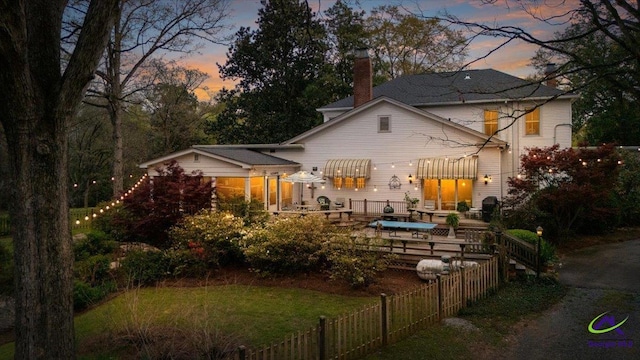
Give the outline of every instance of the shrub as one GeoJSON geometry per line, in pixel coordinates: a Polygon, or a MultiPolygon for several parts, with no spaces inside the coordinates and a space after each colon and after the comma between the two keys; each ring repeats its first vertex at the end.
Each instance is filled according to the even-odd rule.
{"type": "Polygon", "coordinates": [[[253,226],[243,239],[244,245],[243,251],[253,270],[265,275],[317,271],[326,268],[327,262],[326,256],[323,252],[323,243],[331,240],[331,238],[337,231],[336,227],[332,225],[321,215],[310,215],[303,217],[288,217],[276,218],[263,226],[253,226]]]}
{"type": "MultiPolygon", "coordinates": [[[[511,229],[506,232],[517,238],[533,245],[537,246],[538,237],[537,234],[531,231],[522,229],[511,229]]],[[[546,241],[542,237],[541,242],[541,260],[543,265],[553,260],[555,256],[555,247],[551,244],[546,241]]]]}
{"type": "Polygon", "coordinates": [[[86,234],[86,238],[78,241],[73,244],[75,260],[78,261],[82,260],[94,255],[104,255],[112,253],[118,248],[117,242],[112,240],[111,237],[102,231],[94,230],[86,234]]]}
{"type": "Polygon", "coordinates": [[[330,267],[329,271],[331,279],[343,279],[353,288],[357,288],[366,287],[374,283],[378,273],[386,270],[389,260],[394,256],[393,254],[371,251],[361,250],[363,246],[369,245],[366,238],[360,238],[352,240],[348,234],[341,236],[334,237],[330,243],[325,243],[327,256],[330,263],[330,267]]]}
{"type": "Polygon", "coordinates": [[[74,309],[76,311],[85,309],[90,306],[97,303],[116,290],[116,286],[114,282],[106,282],[98,286],[92,286],[82,281],[76,280],[75,279],[73,293],[74,309]]]}
{"type": "Polygon", "coordinates": [[[243,257],[239,244],[243,230],[243,219],[226,212],[206,210],[198,214],[185,217],[181,223],[173,227],[168,233],[173,243],[173,250],[181,253],[185,256],[191,255],[195,259],[203,261],[208,267],[215,267],[241,261],[243,257]]]}
{"type": "Polygon", "coordinates": [[[110,265],[111,261],[109,257],[105,255],[92,255],[80,261],[76,261],[74,264],[74,278],[79,281],[85,282],[91,286],[98,286],[109,278],[110,265]]]}
{"type": "Polygon", "coordinates": [[[99,215],[92,221],[92,228],[106,234],[111,238],[117,241],[131,241],[131,236],[132,232],[131,227],[131,220],[133,215],[126,209],[121,206],[107,210],[105,210],[107,206],[111,206],[110,203],[102,203],[97,205],[99,215]],[[101,209],[104,212],[100,212],[101,209]]]}
{"type": "Polygon", "coordinates": [[[148,251],[134,250],[129,252],[121,262],[121,268],[128,280],[141,285],[147,285],[152,284],[160,280],[170,273],[169,258],[161,251],[148,251]]]}
{"type": "Polygon", "coordinates": [[[264,210],[264,204],[261,202],[253,199],[248,203],[243,196],[234,196],[227,199],[220,198],[218,202],[218,210],[231,213],[236,217],[243,218],[245,226],[250,226],[254,224],[265,224],[269,218],[269,213],[264,210]]]}

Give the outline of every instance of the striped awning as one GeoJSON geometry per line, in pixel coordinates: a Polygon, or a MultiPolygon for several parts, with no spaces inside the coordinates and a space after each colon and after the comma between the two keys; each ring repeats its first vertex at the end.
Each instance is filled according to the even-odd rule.
{"type": "Polygon", "coordinates": [[[466,156],[468,157],[456,158],[424,158],[418,160],[416,177],[420,179],[477,179],[477,156],[466,156]]]}
{"type": "Polygon", "coordinates": [[[370,178],[370,167],[371,159],[330,159],[325,164],[323,171],[323,176],[331,178],[334,177],[349,178],[370,178]]]}

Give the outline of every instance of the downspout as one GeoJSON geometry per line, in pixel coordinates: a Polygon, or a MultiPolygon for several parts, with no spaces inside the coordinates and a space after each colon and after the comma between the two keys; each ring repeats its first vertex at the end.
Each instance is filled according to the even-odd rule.
{"type": "Polygon", "coordinates": [[[563,124],[558,124],[554,127],[554,131],[553,144],[554,144],[558,143],[556,142],[557,134],[556,136],[557,129],[558,127],[563,126],[568,126],[572,128],[572,124],[568,123],[561,123],[563,124]]]}

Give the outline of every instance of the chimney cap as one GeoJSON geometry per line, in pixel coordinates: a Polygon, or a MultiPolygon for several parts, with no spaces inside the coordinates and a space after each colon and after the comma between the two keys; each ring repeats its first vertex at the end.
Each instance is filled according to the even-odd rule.
{"type": "Polygon", "coordinates": [[[557,67],[555,63],[547,63],[545,69],[545,74],[551,74],[557,71],[557,67]]]}
{"type": "Polygon", "coordinates": [[[355,58],[369,58],[368,48],[364,47],[362,48],[357,48],[354,50],[354,54],[355,58]]]}

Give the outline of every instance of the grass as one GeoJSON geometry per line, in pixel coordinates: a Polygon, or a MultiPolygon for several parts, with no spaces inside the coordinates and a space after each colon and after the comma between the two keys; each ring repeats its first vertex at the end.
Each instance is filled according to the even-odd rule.
{"type": "Polygon", "coordinates": [[[530,280],[522,282],[511,282],[501,289],[494,295],[481,300],[460,312],[459,316],[473,324],[479,330],[467,330],[439,324],[422,331],[407,339],[386,348],[365,358],[367,360],[390,360],[394,359],[413,360],[421,360],[427,358],[437,360],[449,360],[476,357],[478,352],[484,349],[492,349],[499,348],[505,336],[509,334],[514,324],[524,319],[533,317],[557,303],[566,293],[567,289],[554,280],[548,279],[541,279],[540,281],[530,280]]]}
{"type": "MultiPolygon", "coordinates": [[[[135,332],[152,332],[156,329],[177,329],[181,331],[217,331],[232,336],[235,341],[248,347],[255,347],[279,341],[287,335],[315,325],[321,315],[332,318],[376,301],[376,298],[338,296],[308,290],[237,285],[193,288],[147,288],[130,290],[103,305],[76,317],[75,324],[80,358],[97,359],[118,356],[119,351],[130,351],[122,348],[100,348],[109,344],[108,338],[124,337],[135,332]]],[[[12,345],[0,346],[0,359],[12,358],[12,345]]]]}

